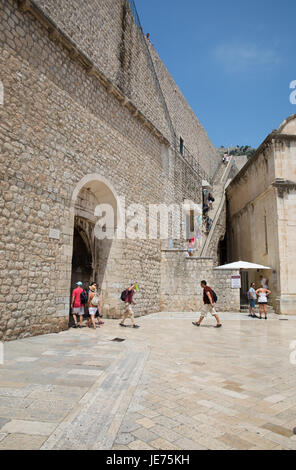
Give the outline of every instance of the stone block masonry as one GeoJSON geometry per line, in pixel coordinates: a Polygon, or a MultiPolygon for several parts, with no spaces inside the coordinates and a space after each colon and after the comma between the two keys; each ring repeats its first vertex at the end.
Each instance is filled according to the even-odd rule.
{"type": "Polygon", "coordinates": [[[119,292],[136,279],[140,286],[136,310],[137,316],[159,311],[161,296],[161,244],[159,240],[121,240],[99,245],[93,237],[93,207],[101,202],[116,201],[116,196],[125,196],[126,203],[155,204],[183,203],[186,198],[201,203],[201,182],[186,164],[174,152],[166,116],[139,36],[140,32],[134,23],[131,13],[127,8],[125,22],[127,30],[123,36],[122,15],[125,2],[107,0],[80,2],[22,2],[0,0],[1,17],[0,30],[0,76],[5,92],[5,105],[0,107],[0,220],[1,228],[0,251],[0,340],[8,340],[66,329],[68,325],[70,290],[73,286],[72,260],[75,246],[75,237],[81,237],[91,260],[88,266],[79,266],[75,275],[82,276],[86,283],[95,278],[102,290],[105,316],[119,318],[123,309],[119,292]],[[94,74],[77,58],[82,53],[103,72],[94,74]],[[29,8],[37,4],[45,15],[41,20],[29,8]],[[124,45],[126,51],[121,60],[118,54],[124,45]],[[71,50],[64,45],[70,41],[73,46],[71,50]],[[66,41],[58,41],[57,35],[63,36],[66,41]]]}
{"type": "Polygon", "coordinates": [[[217,307],[217,311],[239,311],[240,307],[240,289],[231,289],[231,276],[240,273],[234,270],[220,271],[214,271],[214,262],[212,258],[187,258],[184,251],[162,251],[161,279],[161,288],[160,299],[161,311],[178,312],[200,311],[202,304],[202,290],[200,286],[201,280],[206,280],[208,284],[215,290],[218,298],[217,307]]]}

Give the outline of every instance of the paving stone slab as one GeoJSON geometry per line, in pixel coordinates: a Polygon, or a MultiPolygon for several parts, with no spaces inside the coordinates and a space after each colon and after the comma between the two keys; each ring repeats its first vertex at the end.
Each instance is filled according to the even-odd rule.
{"type": "Polygon", "coordinates": [[[207,327],[199,330],[192,327],[189,316],[178,313],[169,315],[168,321],[157,313],[157,336],[155,332],[155,320],[148,317],[138,319],[142,329],[135,331],[129,328],[124,331],[125,343],[113,343],[109,340],[123,334],[115,322],[107,319],[103,328],[95,335],[86,330],[70,330],[61,334],[7,343],[6,355],[9,367],[0,368],[0,397],[7,406],[0,406],[0,415],[4,428],[14,420],[24,422],[44,422],[58,427],[48,436],[28,435],[25,423],[12,434],[1,430],[2,444],[31,448],[28,441],[32,438],[32,447],[71,449],[110,449],[121,446],[127,449],[154,448],[152,442],[157,442],[156,447],[174,446],[180,449],[202,448],[211,449],[271,448],[296,449],[295,435],[291,435],[296,403],[296,377],[287,358],[290,343],[296,336],[296,322],[271,321],[261,326],[246,320],[238,321],[239,317],[224,316],[224,330],[216,333],[209,318],[207,327]],[[123,434],[132,434],[129,444],[116,442],[123,434]],[[19,362],[17,358],[40,358],[33,362],[27,361],[19,362]],[[67,374],[73,370],[86,370],[85,374],[67,374]],[[89,375],[87,371],[99,371],[101,375],[89,375]],[[14,405],[9,407],[9,398],[14,405]],[[254,349],[257,353],[253,360],[254,349]]]}
{"type": "Polygon", "coordinates": [[[46,437],[42,436],[30,435],[20,434],[14,433],[16,434],[8,434],[0,443],[0,450],[39,450],[43,443],[46,437]]]}
{"type": "Polygon", "coordinates": [[[45,436],[49,436],[56,429],[56,425],[52,423],[32,421],[18,420],[14,420],[16,419],[10,421],[2,427],[1,431],[12,434],[14,433],[45,436]]]}

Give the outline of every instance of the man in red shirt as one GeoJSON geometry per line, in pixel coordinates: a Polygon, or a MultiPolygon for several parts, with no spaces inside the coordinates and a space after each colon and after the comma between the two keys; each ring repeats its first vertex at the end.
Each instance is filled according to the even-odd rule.
{"type": "Polygon", "coordinates": [[[217,322],[216,328],[220,328],[222,325],[218,316],[215,310],[214,301],[214,296],[213,291],[211,287],[207,286],[207,282],[203,280],[202,282],[201,280],[201,286],[203,289],[203,301],[204,305],[201,311],[201,315],[199,321],[197,322],[192,322],[193,324],[194,325],[199,327],[205,317],[209,313],[216,318],[217,322]]]}
{"type": "Polygon", "coordinates": [[[80,323],[79,327],[82,328],[83,317],[84,313],[84,307],[81,302],[81,294],[83,291],[82,287],[83,283],[79,281],[76,285],[77,285],[77,288],[73,290],[72,297],[72,301],[71,305],[72,309],[72,313],[75,324],[74,328],[78,327],[77,319],[77,315],[79,315],[80,319],[80,323]]]}
{"type": "Polygon", "coordinates": [[[139,326],[135,324],[134,319],[134,314],[131,305],[134,304],[135,306],[135,302],[133,301],[133,297],[137,283],[133,283],[126,291],[126,295],[125,302],[126,309],[122,319],[119,326],[126,327],[125,323],[124,325],[125,320],[129,317],[131,321],[133,328],[139,328],[139,326]]]}

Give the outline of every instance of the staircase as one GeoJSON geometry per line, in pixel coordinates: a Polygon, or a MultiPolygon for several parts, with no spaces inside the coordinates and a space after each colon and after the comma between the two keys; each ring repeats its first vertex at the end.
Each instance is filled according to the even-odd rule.
{"type": "Polygon", "coordinates": [[[230,181],[229,177],[230,173],[233,163],[234,157],[232,156],[229,161],[227,165],[222,164],[217,174],[213,183],[213,190],[211,191],[214,196],[215,200],[214,205],[214,209],[208,213],[213,221],[211,229],[209,233],[205,237],[200,253],[200,257],[205,257],[209,256],[208,250],[218,221],[226,200],[225,192],[228,185],[230,181]]]}
{"type": "MultiPolygon", "coordinates": [[[[249,311],[249,305],[241,305],[240,308],[240,312],[243,313],[248,313],[249,311]]],[[[268,304],[267,307],[268,314],[275,314],[275,312],[273,306],[268,304]]],[[[254,310],[257,317],[259,314],[259,307],[257,303],[254,310]]],[[[263,314],[264,316],[264,313],[263,314]]]]}

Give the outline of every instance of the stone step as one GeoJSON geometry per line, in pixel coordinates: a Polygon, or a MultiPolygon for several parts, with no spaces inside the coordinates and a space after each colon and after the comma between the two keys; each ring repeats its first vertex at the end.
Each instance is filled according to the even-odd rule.
{"type": "MultiPolygon", "coordinates": [[[[249,307],[248,305],[244,305],[240,307],[240,311],[241,313],[245,313],[249,311],[249,307]]],[[[267,305],[268,311],[268,313],[272,313],[275,314],[275,313],[274,309],[272,305],[267,305]]],[[[254,311],[255,309],[255,313],[259,313],[259,309],[258,305],[256,305],[254,311]]]]}

